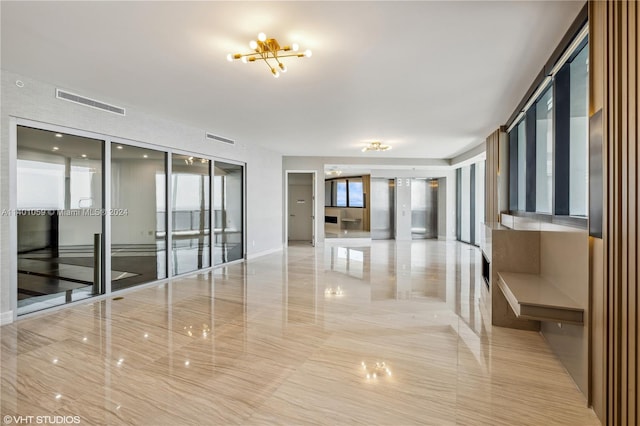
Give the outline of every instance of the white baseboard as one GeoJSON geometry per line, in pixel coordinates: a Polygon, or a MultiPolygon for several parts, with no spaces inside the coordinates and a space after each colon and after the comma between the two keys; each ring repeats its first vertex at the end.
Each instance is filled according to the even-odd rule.
{"type": "Polygon", "coordinates": [[[271,254],[276,253],[283,250],[283,246],[279,246],[274,248],[250,254],[247,255],[247,260],[251,260],[264,256],[271,254]]]}
{"type": "Polygon", "coordinates": [[[0,326],[12,323],[13,321],[13,311],[9,311],[1,313],[0,314],[0,326]]]}

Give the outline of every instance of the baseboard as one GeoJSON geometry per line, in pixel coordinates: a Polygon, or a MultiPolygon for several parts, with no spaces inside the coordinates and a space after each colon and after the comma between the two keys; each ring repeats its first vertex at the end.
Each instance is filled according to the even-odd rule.
{"type": "Polygon", "coordinates": [[[0,326],[12,323],[13,321],[13,311],[9,311],[1,313],[0,314],[0,326]]]}
{"type": "Polygon", "coordinates": [[[247,260],[252,260],[260,257],[279,252],[283,250],[283,246],[279,246],[274,248],[258,252],[257,253],[247,254],[247,260]]]}

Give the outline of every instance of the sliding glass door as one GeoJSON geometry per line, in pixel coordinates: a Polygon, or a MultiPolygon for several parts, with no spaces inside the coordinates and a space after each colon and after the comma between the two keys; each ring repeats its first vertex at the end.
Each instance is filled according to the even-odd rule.
{"type": "Polygon", "coordinates": [[[213,200],[214,216],[214,233],[215,237],[214,256],[214,264],[217,265],[244,258],[243,217],[243,166],[218,161],[214,161],[214,170],[213,200]]]}
{"type": "Polygon", "coordinates": [[[17,126],[17,213],[17,310],[19,315],[85,298],[102,293],[101,272],[103,241],[103,156],[105,141],[22,126],[17,126]]]}
{"type": "Polygon", "coordinates": [[[21,315],[79,300],[223,264],[244,258],[244,166],[166,150],[152,149],[150,145],[130,143],[86,132],[69,132],[34,128],[26,119],[16,126],[16,170],[15,205],[17,314],[21,315]],[[212,220],[214,225],[212,242],[212,220]]]}
{"type": "Polygon", "coordinates": [[[172,246],[173,276],[205,268],[211,266],[210,215],[210,160],[203,158],[197,158],[193,156],[180,154],[172,154],[172,178],[171,182],[172,204],[172,246]]]}
{"type": "Polygon", "coordinates": [[[167,277],[166,238],[166,153],[159,151],[112,142],[111,161],[111,268],[120,273],[112,274],[112,289],[117,290],[167,277]]]}

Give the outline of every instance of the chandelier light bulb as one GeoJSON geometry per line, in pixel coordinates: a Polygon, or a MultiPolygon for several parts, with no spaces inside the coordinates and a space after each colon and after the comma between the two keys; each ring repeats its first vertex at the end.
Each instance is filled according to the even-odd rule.
{"type": "Polygon", "coordinates": [[[307,57],[311,57],[312,55],[312,51],[308,49],[304,52],[304,55],[307,57]]]}
{"type": "Polygon", "coordinates": [[[258,40],[262,42],[264,42],[266,40],[266,36],[265,33],[262,32],[258,34],[258,40]]]}
{"type": "Polygon", "coordinates": [[[282,71],[282,72],[286,72],[287,71],[287,67],[282,63],[281,64],[280,62],[279,67],[282,71]]]}
{"type": "Polygon", "coordinates": [[[251,40],[249,43],[250,48],[253,50],[257,49],[258,45],[256,41],[255,40],[251,40]]]}
{"type": "Polygon", "coordinates": [[[227,60],[230,62],[234,61],[233,60],[233,56],[230,52],[227,56],[227,60]]]}
{"type": "Polygon", "coordinates": [[[244,55],[241,59],[241,60],[243,63],[247,63],[247,57],[245,56],[244,55]]]}
{"type": "Polygon", "coordinates": [[[274,78],[278,78],[279,77],[279,73],[275,68],[271,68],[272,73],[274,76],[274,78]]]}
{"type": "Polygon", "coordinates": [[[292,46],[292,50],[297,52],[299,49],[299,45],[297,43],[293,43],[292,46]]]}

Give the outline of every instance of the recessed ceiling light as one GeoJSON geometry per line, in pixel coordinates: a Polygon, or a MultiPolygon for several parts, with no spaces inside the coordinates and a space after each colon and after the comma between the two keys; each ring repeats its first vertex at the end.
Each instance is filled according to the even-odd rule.
{"type": "Polygon", "coordinates": [[[117,149],[122,150],[123,148],[123,146],[119,145],[118,144],[117,149]]]}
{"type": "Polygon", "coordinates": [[[149,155],[145,154],[144,153],[143,158],[148,158],[148,156],[149,155]]]}
{"type": "Polygon", "coordinates": [[[57,133],[54,135],[58,138],[62,138],[63,136],[62,134],[58,133],[57,133]]]}
{"type": "Polygon", "coordinates": [[[88,156],[86,154],[82,154],[81,156],[82,158],[86,158],[88,156]]]}
{"type": "Polygon", "coordinates": [[[55,146],[53,147],[53,151],[55,151],[59,150],[59,147],[55,146]]]}

